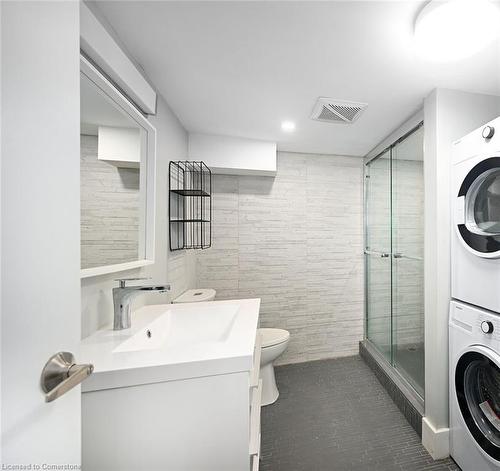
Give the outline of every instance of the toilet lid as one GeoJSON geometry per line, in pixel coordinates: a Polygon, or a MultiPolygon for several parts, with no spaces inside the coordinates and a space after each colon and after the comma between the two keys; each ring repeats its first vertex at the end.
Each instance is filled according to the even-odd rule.
{"type": "Polygon", "coordinates": [[[189,303],[198,302],[211,301],[215,298],[216,292],[214,289],[191,289],[186,291],[181,295],[174,300],[173,299],[173,303],[189,303]]]}
{"type": "Polygon", "coordinates": [[[283,329],[271,328],[260,328],[259,332],[261,335],[261,347],[267,347],[280,344],[288,340],[290,336],[289,332],[283,329]]]}

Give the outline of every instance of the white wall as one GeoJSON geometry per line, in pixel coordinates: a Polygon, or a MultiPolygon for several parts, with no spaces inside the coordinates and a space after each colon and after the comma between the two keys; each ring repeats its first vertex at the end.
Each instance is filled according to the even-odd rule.
{"type": "Polygon", "coordinates": [[[157,115],[149,118],[151,123],[157,128],[156,181],[156,197],[155,264],[147,267],[82,280],[82,337],[87,336],[112,320],[113,316],[113,305],[111,291],[118,284],[113,280],[117,278],[134,277],[152,277],[152,281],[159,283],[171,282],[172,286],[172,292],[168,294],[151,293],[143,295],[136,300],[136,304],[169,302],[170,299],[195,286],[195,261],[193,253],[184,251],[173,253],[169,253],[168,242],[168,164],[170,160],[183,160],[187,159],[188,141],[187,133],[162,97],[158,94],[157,115]]]}
{"type": "Polygon", "coordinates": [[[434,457],[446,456],[448,451],[448,314],[450,295],[450,161],[452,142],[500,114],[500,97],[468,93],[453,90],[437,89],[425,99],[424,108],[425,133],[424,144],[425,216],[425,269],[425,388],[425,416],[423,426],[423,442],[434,457]]]}
{"type": "MultiPolygon", "coordinates": [[[[134,302],[136,306],[147,303],[155,303],[168,302],[187,289],[195,287],[195,258],[193,253],[188,251],[170,252],[168,246],[169,239],[168,206],[168,165],[170,160],[184,160],[188,158],[188,134],[176,116],[162,97],[157,94],[156,115],[147,117],[157,132],[156,177],[155,264],[146,267],[81,280],[82,296],[82,337],[86,337],[101,327],[111,322],[113,317],[112,288],[118,285],[115,279],[129,277],[149,277],[153,279],[143,282],[170,283],[173,288],[168,294],[151,293],[138,296],[134,302]]],[[[125,56],[117,58],[121,61],[126,55],[137,68],[136,60],[130,56],[115,33],[99,14],[98,9],[92,8],[92,12],[110,35],[105,41],[108,45],[110,37],[120,47],[125,56]]],[[[149,78],[144,76],[145,82],[150,83],[149,78]]]]}
{"type": "Polygon", "coordinates": [[[120,88],[126,92],[145,113],[155,114],[157,97],[155,91],[139,71],[134,62],[130,60],[125,51],[119,46],[110,33],[85,2],[80,1],[80,26],[81,48],[120,88]]]}

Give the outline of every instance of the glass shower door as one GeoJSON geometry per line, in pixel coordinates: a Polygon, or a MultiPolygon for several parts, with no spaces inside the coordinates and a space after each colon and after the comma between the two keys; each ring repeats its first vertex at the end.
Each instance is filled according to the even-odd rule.
{"type": "Polygon", "coordinates": [[[384,356],[387,360],[391,361],[392,336],[391,319],[391,202],[390,192],[391,184],[391,166],[390,150],[366,165],[365,203],[366,220],[365,247],[366,293],[366,336],[384,356]]]}
{"type": "Polygon", "coordinates": [[[392,318],[393,365],[423,398],[424,392],[424,281],[423,272],[424,198],[423,163],[423,126],[392,147],[392,300],[392,318]]]}
{"type": "Polygon", "coordinates": [[[379,156],[366,164],[365,199],[365,258],[366,338],[387,360],[390,368],[394,370],[423,398],[424,394],[424,281],[423,273],[424,195],[423,164],[423,126],[419,125],[392,145],[379,156]]]}

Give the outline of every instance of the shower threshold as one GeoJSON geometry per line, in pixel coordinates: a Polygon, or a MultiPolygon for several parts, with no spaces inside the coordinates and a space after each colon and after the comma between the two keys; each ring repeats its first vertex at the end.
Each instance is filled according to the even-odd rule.
{"type": "Polygon", "coordinates": [[[359,343],[359,354],[367,364],[374,372],[380,382],[384,387],[410,424],[421,437],[422,434],[422,419],[424,412],[424,399],[412,386],[378,351],[369,340],[364,340],[359,343]]]}

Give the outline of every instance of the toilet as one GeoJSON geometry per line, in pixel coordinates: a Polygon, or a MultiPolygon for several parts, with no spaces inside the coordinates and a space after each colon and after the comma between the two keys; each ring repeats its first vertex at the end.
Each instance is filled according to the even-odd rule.
{"type": "MultiPolygon", "coordinates": [[[[262,381],[262,394],[261,405],[264,406],[274,403],[278,399],[279,393],[276,383],[274,371],[274,361],[286,350],[290,337],[289,332],[283,329],[269,328],[259,328],[258,330],[261,340],[260,378],[262,381]]],[[[188,303],[214,301],[217,292],[213,289],[189,289],[171,302],[174,303],[188,303]]]]}
{"type": "Polygon", "coordinates": [[[260,379],[262,379],[262,396],[261,405],[264,406],[272,404],[278,399],[279,393],[276,383],[274,369],[274,362],[286,349],[289,342],[290,336],[289,332],[283,329],[269,328],[260,328],[258,331],[261,337],[261,356],[260,379]]]}
{"type": "Polygon", "coordinates": [[[171,302],[174,303],[183,303],[202,302],[213,301],[216,295],[216,291],[213,289],[191,289],[186,291],[178,297],[171,302]]]}

